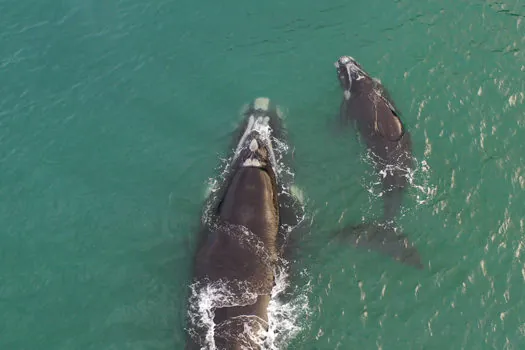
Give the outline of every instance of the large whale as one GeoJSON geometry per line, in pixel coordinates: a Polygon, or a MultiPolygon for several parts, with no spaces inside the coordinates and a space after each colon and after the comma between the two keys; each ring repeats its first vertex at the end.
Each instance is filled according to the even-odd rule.
{"type": "Polygon", "coordinates": [[[233,153],[225,175],[218,190],[212,193],[207,203],[194,262],[194,276],[189,303],[188,338],[185,349],[260,349],[265,340],[263,335],[268,328],[268,307],[275,282],[275,270],[280,261],[290,227],[298,224],[301,206],[289,190],[290,185],[280,173],[279,164],[281,159],[276,142],[284,137],[282,121],[276,110],[267,98],[258,98],[251,103],[245,112],[243,121],[235,134],[233,153]]]}
{"type": "Polygon", "coordinates": [[[379,249],[398,260],[422,268],[419,254],[413,245],[409,243],[405,235],[399,233],[395,223],[396,218],[400,212],[404,193],[408,185],[407,176],[413,165],[411,134],[405,129],[399,113],[387,91],[378,79],[372,78],[351,56],[341,56],[335,64],[340,84],[343,90],[343,98],[340,108],[340,117],[343,124],[352,123],[358,131],[370,151],[377,171],[381,176],[384,208],[382,222],[375,224],[364,224],[344,229],[347,237],[352,237],[356,244],[379,249]]]}

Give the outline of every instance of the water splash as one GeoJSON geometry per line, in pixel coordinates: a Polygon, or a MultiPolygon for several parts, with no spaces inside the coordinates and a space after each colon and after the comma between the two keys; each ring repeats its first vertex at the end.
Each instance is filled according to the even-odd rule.
{"type": "Polygon", "coordinates": [[[276,284],[272,292],[271,300],[268,308],[269,316],[269,328],[267,334],[267,339],[263,348],[270,350],[277,350],[285,348],[289,341],[295,338],[302,329],[300,322],[308,318],[311,312],[309,307],[308,298],[310,287],[309,283],[301,288],[296,287],[296,290],[292,292],[292,296],[286,303],[283,299],[286,291],[289,287],[288,263],[283,260],[283,264],[278,267],[276,273],[276,284]]]}
{"type": "Polygon", "coordinates": [[[258,295],[253,285],[244,281],[231,281],[197,282],[191,285],[190,307],[188,313],[192,326],[189,331],[192,336],[198,339],[198,333],[204,334],[204,343],[207,349],[212,350],[217,349],[215,342],[215,335],[219,334],[222,339],[235,339],[236,342],[244,344],[248,348],[253,344],[257,344],[261,349],[270,350],[276,350],[284,348],[302,329],[301,321],[306,319],[311,315],[307,297],[310,289],[310,283],[300,288],[296,287],[294,291],[286,293],[290,288],[287,262],[282,260],[275,270],[275,285],[272,291],[271,298],[268,308],[268,323],[258,317],[245,315],[229,320],[218,325],[214,324],[215,309],[226,307],[250,305],[256,302],[258,295]],[[227,331],[231,328],[232,323],[242,323],[244,330],[242,334],[231,334],[227,331]],[[240,289],[244,293],[238,293],[240,289]]]}
{"type": "MultiPolygon", "coordinates": [[[[409,185],[409,190],[407,191],[412,198],[414,198],[418,206],[424,205],[431,201],[437,194],[437,186],[430,183],[431,169],[429,165],[425,159],[419,161],[416,157],[412,157],[413,168],[403,168],[397,165],[388,164],[384,164],[384,168],[379,173],[381,179],[394,172],[401,172],[406,179],[409,185]]],[[[381,181],[375,175],[375,169],[377,158],[369,149],[360,159],[370,166],[365,175],[361,179],[362,185],[369,195],[369,202],[373,202],[375,199],[380,198],[385,194],[381,186],[381,181]],[[373,172],[375,178],[370,182],[370,176],[373,172]]],[[[403,207],[401,214],[405,215],[408,209],[403,207]]]]}
{"type": "Polygon", "coordinates": [[[190,327],[189,332],[196,340],[199,336],[199,332],[205,334],[204,344],[210,349],[216,349],[215,344],[215,329],[214,316],[215,309],[225,307],[251,305],[256,302],[258,295],[252,291],[252,287],[250,283],[242,281],[225,281],[220,280],[212,282],[204,281],[200,281],[193,283],[190,287],[191,293],[189,301],[189,307],[188,314],[192,327],[190,327]],[[243,293],[238,293],[237,290],[243,290],[243,293]]]}

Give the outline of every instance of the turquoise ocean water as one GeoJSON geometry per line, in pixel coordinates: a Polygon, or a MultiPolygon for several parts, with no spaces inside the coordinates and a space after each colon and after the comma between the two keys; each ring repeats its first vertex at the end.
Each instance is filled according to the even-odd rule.
{"type": "Polygon", "coordinates": [[[525,2],[516,0],[482,0],[232,1],[225,2],[108,0],[0,1],[0,350],[108,349],[181,349],[185,338],[184,321],[192,253],[208,180],[217,176],[221,158],[228,156],[231,132],[240,119],[239,109],[257,96],[267,96],[284,108],[296,165],[296,183],[303,191],[311,230],[301,238],[290,284],[305,292],[307,312],[294,324],[299,330],[287,344],[287,349],[525,349],[525,2]],[[378,216],[382,208],[375,176],[354,133],[337,130],[334,123],[342,97],[333,63],[340,55],[352,55],[389,89],[411,133],[417,165],[399,223],[418,246],[426,267],[421,272],[378,255],[327,241],[327,234],[338,225],[378,216]]]}

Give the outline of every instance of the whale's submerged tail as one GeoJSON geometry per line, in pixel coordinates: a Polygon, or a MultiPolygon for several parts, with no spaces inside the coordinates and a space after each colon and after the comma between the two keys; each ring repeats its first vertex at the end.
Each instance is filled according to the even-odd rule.
{"type": "Polygon", "coordinates": [[[350,225],[338,230],[334,232],[335,238],[352,244],[357,247],[377,251],[394,259],[405,264],[415,267],[419,269],[423,269],[420,255],[417,249],[407,238],[404,234],[396,232],[399,230],[391,224],[381,223],[363,223],[356,225],[350,225]]]}

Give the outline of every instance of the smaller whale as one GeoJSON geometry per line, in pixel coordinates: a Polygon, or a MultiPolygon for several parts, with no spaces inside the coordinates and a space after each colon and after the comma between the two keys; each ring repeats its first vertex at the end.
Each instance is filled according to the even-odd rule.
{"type": "Polygon", "coordinates": [[[417,250],[396,227],[395,220],[400,212],[404,193],[408,185],[407,176],[413,165],[411,135],[404,127],[399,113],[388,93],[380,81],[371,77],[351,56],[341,56],[335,64],[340,84],[343,90],[343,98],[340,108],[340,119],[343,124],[351,123],[358,131],[371,153],[377,171],[381,177],[383,192],[383,200],[384,208],[382,222],[375,224],[363,224],[343,229],[341,233],[353,240],[356,245],[378,249],[400,261],[421,268],[420,256],[417,250]]]}

